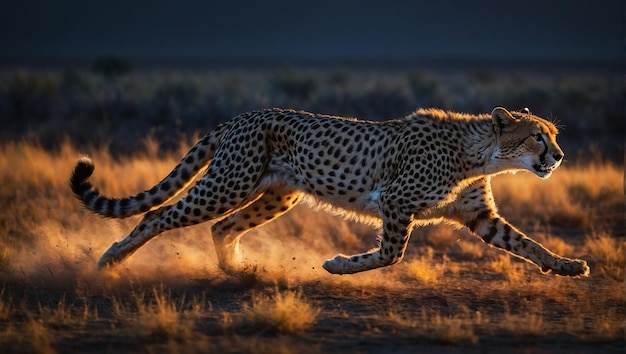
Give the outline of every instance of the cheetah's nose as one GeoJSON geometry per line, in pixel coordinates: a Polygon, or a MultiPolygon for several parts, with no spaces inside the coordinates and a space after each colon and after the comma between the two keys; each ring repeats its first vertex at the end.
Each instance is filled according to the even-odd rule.
{"type": "Polygon", "coordinates": [[[553,155],[553,156],[556,161],[560,161],[563,157],[563,155],[561,154],[557,154],[559,153],[553,155]]]}

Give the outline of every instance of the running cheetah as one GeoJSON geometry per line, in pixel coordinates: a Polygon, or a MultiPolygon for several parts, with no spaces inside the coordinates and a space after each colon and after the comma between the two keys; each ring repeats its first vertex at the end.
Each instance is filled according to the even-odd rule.
{"type": "Polygon", "coordinates": [[[541,178],[548,178],[563,160],[563,153],[556,141],[557,129],[552,123],[530,113],[527,109],[517,112],[498,107],[489,114],[471,115],[432,109],[421,109],[402,119],[376,122],[279,109],[273,109],[244,113],[221,125],[201,139],[166,177],[151,189],[126,198],[110,198],[100,195],[88,180],[95,167],[87,157],[78,161],[70,180],[72,191],[88,209],[103,216],[119,218],[145,213],[143,219],[125,239],[112,244],[98,262],[100,268],[121,262],[162,232],[220,218],[211,228],[220,267],[229,272],[240,266],[237,260],[239,240],[247,231],[264,224],[285,213],[306,198],[344,215],[383,226],[377,247],[364,253],[350,256],[340,254],[324,262],[323,268],[333,274],[357,273],[397,263],[402,260],[413,227],[436,221],[443,221],[466,228],[485,242],[537,265],[542,271],[567,276],[588,276],[589,268],[584,260],[564,258],[550,251],[508,223],[497,212],[490,185],[491,176],[506,172],[529,171],[541,178]],[[165,203],[201,176],[184,198],[170,205],[165,203]]]}

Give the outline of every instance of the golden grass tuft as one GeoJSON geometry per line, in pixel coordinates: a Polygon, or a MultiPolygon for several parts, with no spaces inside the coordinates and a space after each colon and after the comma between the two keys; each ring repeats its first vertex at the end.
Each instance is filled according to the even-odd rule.
{"type": "Polygon", "coordinates": [[[154,288],[152,292],[152,297],[148,298],[144,293],[135,293],[134,297],[136,308],[136,313],[118,301],[114,301],[114,311],[118,319],[124,322],[130,322],[136,336],[155,339],[159,341],[166,341],[171,339],[178,340],[185,340],[192,336],[195,321],[199,316],[199,306],[191,306],[191,309],[185,309],[184,303],[185,301],[184,296],[176,301],[169,292],[165,292],[162,287],[160,289],[154,288]]]}
{"type": "Polygon", "coordinates": [[[25,336],[24,341],[30,343],[34,352],[40,354],[52,354],[56,352],[53,348],[52,344],[53,342],[53,338],[47,327],[42,323],[34,319],[30,319],[27,323],[25,330],[25,336]]]}
{"type": "Polygon", "coordinates": [[[489,267],[493,270],[499,273],[503,273],[504,274],[511,271],[512,269],[511,264],[511,256],[507,254],[502,254],[498,256],[498,258],[490,262],[489,263],[489,267]]]}
{"type": "Polygon", "coordinates": [[[428,310],[422,306],[420,314],[415,318],[410,318],[391,312],[388,317],[391,322],[403,329],[408,330],[407,334],[427,338],[436,342],[451,344],[460,344],[467,343],[476,344],[479,338],[475,333],[473,327],[478,324],[482,324],[485,320],[480,312],[470,315],[469,310],[461,311],[454,316],[445,316],[428,310]]]}
{"type": "Polygon", "coordinates": [[[58,328],[83,328],[89,321],[96,320],[98,317],[96,309],[90,309],[88,304],[86,303],[81,307],[76,307],[72,305],[67,305],[64,297],[58,302],[56,307],[50,307],[39,305],[39,310],[40,316],[49,327],[58,328]]]}
{"type": "Polygon", "coordinates": [[[299,291],[287,291],[281,292],[276,289],[272,295],[253,295],[252,304],[243,307],[243,313],[247,324],[255,328],[267,331],[274,332],[294,334],[300,333],[308,329],[317,319],[321,311],[305,299],[303,294],[299,291]]]}
{"type": "Polygon", "coordinates": [[[416,259],[412,260],[408,263],[408,271],[410,275],[421,282],[428,284],[437,284],[444,274],[445,268],[445,264],[443,263],[436,264],[433,260],[434,254],[434,250],[430,247],[426,247],[426,254],[421,256],[416,259]]]}
{"type": "Polygon", "coordinates": [[[43,322],[30,316],[23,324],[11,324],[0,333],[0,346],[2,352],[13,353],[55,354],[57,351],[53,348],[54,338],[49,329],[45,326],[43,322]]]}
{"type": "Polygon", "coordinates": [[[505,276],[506,280],[505,287],[516,287],[525,282],[526,275],[523,262],[517,262],[514,256],[507,253],[501,254],[496,259],[489,262],[488,264],[491,269],[505,276]]]}
{"type": "Polygon", "coordinates": [[[515,314],[511,313],[508,307],[505,310],[504,317],[500,325],[502,329],[506,330],[507,335],[517,339],[524,339],[538,337],[547,335],[548,326],[542,315],[542,308],[535,308],[530,311],[515,314]]]}
{"type": "Polygon", "coordinates": [[[623,279],[625,274],[626,260],[626,253],[625,241],[616,239],[604,231],[594,233],[586,238],[584,246],[585,250],[594,261],[597,262],[595,272],[603,276],[618,279],[623,279]]]}
{"type": "Polygon", "coordinates": [[[575,251],[575,247],[562,239],[562,238],[548,234],[546,234],[538,238],[541,240],[541,244],[558,255],[566,257],[570,257],[574,255],[575,251]]]}
{"type": "Polygon", "coordinates": [[[489,250],[489,247],[485,243],[474,240],[465,240],[461,239],[456,242],[458,253],[461,259],[470,260],[474,261],[483,259],[485,252],[489,250]]]}

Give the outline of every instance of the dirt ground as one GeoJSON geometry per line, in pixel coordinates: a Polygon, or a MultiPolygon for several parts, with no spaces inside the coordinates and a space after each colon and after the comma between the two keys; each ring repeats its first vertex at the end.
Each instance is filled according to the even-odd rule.
{"type": "MultiPolygon", "coordinates": [[[[306,255],[298,255],[278,266],[269,258],[264,266],[259,258],[252,261],[258,265],[236,278],[210,266],[198,272],[178,274],[166,271],[158,278],[159,266],[155,264],[155,274],[142,276],[132,275],[133,263],[121,266],[117,272],[88,279],[69,260],[65,269],[49,268],[36,276],[9,272],[1,274],[3,305],[12,307],[0,323],[3,352],[70,353],[164,353],[310,353],[325,352],[358,353],[478,353],[502,352],[521,353],[623,353],[625,346],[622,326],[626,311],[621,281],[607,277],[593,276],[581,279],[564,278],[540,274],[536,268],[526,263],[513,261],[512,266],[520,276],[513,281],[504,273],[485,267],[486,260],[501,256],[499,251],[487,248],[482,260],[470,259],[463,253],[434,251],[435,264],[445,263],[445,271],[436,283],[422,282],[411,276],[411,260],[419,257],[424,239],[416,235],[405,262],[396,266],[355,275],[335,276],[325,273],[315,258],[306,261],[306,255]],[[319,312],[314,322],[299,332],[285,333],[245,320],[252,299],[259,294],[271,294],[284,291],[296,291],[319,312]],[[133,317],[137,312],[137,294],[142,294],[140,302],[151,304],[157,295],[154,288],[168,294],[167,301],[177,304],[181,322],[187,310],[196,307],[193,320],[182,334],[156,330],[147,334],[139,330],[133,317]]],[[[574,244],[582,242],[581,237],[574,235],[568,240],[574,244]]],[[[298,317],[297,305],[292,316],[298,317]]]]}

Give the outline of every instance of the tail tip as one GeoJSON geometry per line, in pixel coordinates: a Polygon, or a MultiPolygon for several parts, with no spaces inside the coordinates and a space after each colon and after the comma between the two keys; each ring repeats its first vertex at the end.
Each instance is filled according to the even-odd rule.
{"type": "Polygon", "coordinates": [[[79,159],[75,167],[70,180],[70,184],[75,194],[81,195],[83,191],[90,188],[90,184],[86,181],[92,174],[94,170],[94,166],[90,158],[86,156],[79,157],[79,159]]]}
{"type": "Polygon", "coordinates": [[[94,165],[92,161],[89,157],[85,156],[81,156],[77,162],[74,171],[73,175],[77,177],[81,180],[83,180],[91,176],[94,170],[94,165]]]}

